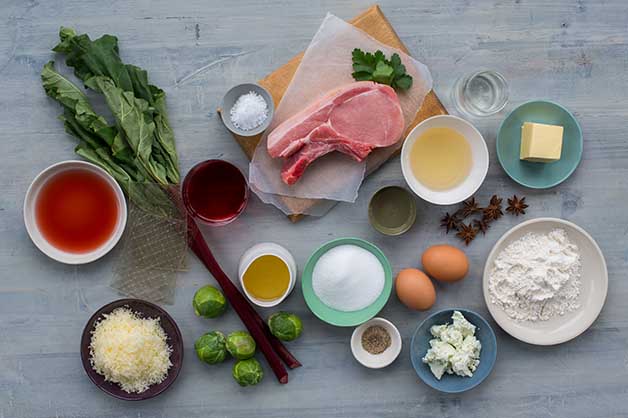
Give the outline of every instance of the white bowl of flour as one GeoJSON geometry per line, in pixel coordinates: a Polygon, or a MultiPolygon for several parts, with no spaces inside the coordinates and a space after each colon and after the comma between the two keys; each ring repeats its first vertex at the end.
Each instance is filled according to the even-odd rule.
{"type": "Polygon", "coordinates": [[[572,339],[584,332],[595,321],[605,302],[608,284],[608,275],[605,260],[599,247],[588,233],[573,223],[558,218],[538,218],[521,223],[504,234],[494,246],[487,259],[484,271],[483,286],[484,297],[490,313],[501,328],[514,337],[527,343],[539,345],[550,345],[562,343],[572,339]]]}

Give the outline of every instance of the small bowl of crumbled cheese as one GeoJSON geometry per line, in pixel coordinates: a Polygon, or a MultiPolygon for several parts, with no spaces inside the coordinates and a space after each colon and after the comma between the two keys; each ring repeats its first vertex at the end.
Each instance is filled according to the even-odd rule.
{"type": "Polygon", "coordinates": [[[495,334],[487,321],[478,314],[472,311],[464,309],[445,309],[432,314],[419,325],[412,338],[411,345],[411,358],[412,364],[417,374],[428,386],[445,393],[460,393],[474,388],[488,377],[495,363],[497,351],[495,334]]]}
{"type": "Polygon", "coordinates": [[[263,132],[270,125],[274,112],[274,103],[272,97],[268,91],[259,85],[251,83],[247,83],[237,85],[229,90],[225,95],[223,99],[220,114],[223,122],[228,129],[234,134],[247,137],[257,135],[263,132]]]}

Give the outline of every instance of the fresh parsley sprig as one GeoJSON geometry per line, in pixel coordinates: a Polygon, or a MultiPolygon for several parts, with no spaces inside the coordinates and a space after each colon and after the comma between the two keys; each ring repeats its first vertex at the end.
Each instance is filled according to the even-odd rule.
{"type": "Polygon", "coordinates": [[[377,50],[375,53],[365,52],[356,47],[352,52],[353,70],[352,76],[357,81],[373,81],[382,84],[389,85],[395,89],[404,91],[411,88],[413,80],[411,76],[406,73],[406,68],[402,63],[399,55],[395,52],[388,61],[381,50],[377,50]]]}

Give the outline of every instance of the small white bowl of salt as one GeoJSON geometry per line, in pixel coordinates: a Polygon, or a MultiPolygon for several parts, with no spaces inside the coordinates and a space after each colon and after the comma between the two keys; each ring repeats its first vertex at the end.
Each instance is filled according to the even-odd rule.
{"type": "Polygon", "coordinates": [[[223,98],[220,115],[225,126],[234,134],[245,137],[258,135],[268,127],[272,119],[274,111],[274,104],[270,93],[265,89],[257,84],[249,83],[237,85],[229,90],[223,98]]]}

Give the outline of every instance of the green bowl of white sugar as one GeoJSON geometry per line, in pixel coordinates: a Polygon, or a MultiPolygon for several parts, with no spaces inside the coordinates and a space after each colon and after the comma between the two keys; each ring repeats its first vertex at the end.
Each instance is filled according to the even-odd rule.
{"type": "Polygon", "coordinates": [[[271,123],[274,113],[274,105],[272,97],[268,91],[259,85],[252,83],[245,83],[234,86],[226,93],[222,101],[220,115],[225,126],[233,133],[240,136],[254,136],[259,134],[266,130],[271,123]]]}
{"type": "Polygon", "coordinates": [[[389,261],[381,250],[373,244],[358,238],[339,238],[324,244],[315,251],[306,263],[302,276],[302,291],[307,305],[314,315],[323,321],[336,326],[355,326],[363,323],[374,317],[386,304],[390,296],[392,288],[392,271],[389,261]]]}

